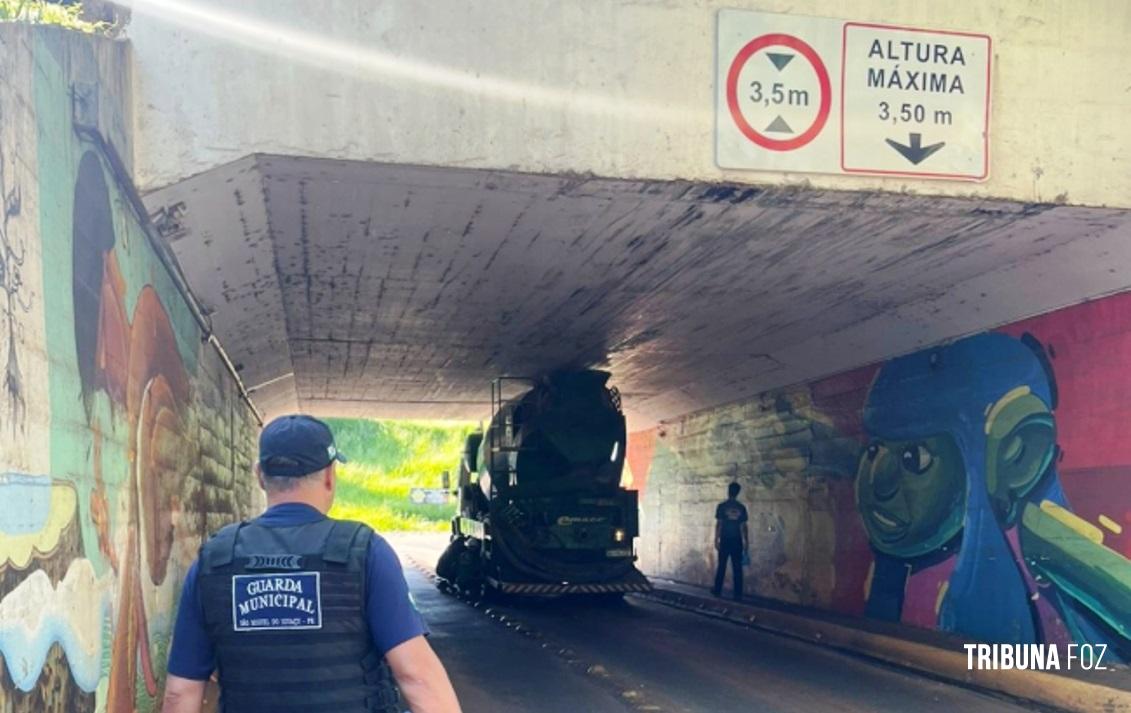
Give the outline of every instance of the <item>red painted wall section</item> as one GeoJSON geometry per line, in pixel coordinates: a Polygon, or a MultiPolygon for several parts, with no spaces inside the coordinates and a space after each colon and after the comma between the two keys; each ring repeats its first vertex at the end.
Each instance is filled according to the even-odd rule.
{"type": "Polygon", "coordinates": [[[628,435],[626,461],[631,477],[625,486],[630,489],[641,491],[645,490],[655,448],[657,433],[657,428],[634,432],[628,435]]]}
{"type": "Polygon", "coordinates": [[[1057,440],[1063,454],[1058,467],[1068,501],[1074,512],[1089,522],[1098,523],[1101,514],[1123,528],[1121,534],[1104,527],[1105,544],[1126,556],[1131,556],[1131,293],[1124,293],[1012,324],[999,330],[1016,337],[1029,332],[1048,348],[1059,391],[1059,400],[1056,410],[1057,440]]]}

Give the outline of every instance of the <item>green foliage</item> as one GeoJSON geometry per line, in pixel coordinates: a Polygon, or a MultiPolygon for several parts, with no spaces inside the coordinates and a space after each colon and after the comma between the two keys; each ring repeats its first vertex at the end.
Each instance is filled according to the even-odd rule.
{"type": "Polygon", "coordinates": [[[0,22],[23,22],[31,24],[54,25],[86,33],[102,33],[109,29],[108,23],[100,22],[93,22],[83,19],[81,4],[62,5],[44,0],[0,0],[0,22]]]}
{"type": "Polygon", "coordinates": [[[423,531],[447,531],[456,505],[415,505],[408,500],[411,487],[441,488],[443,471],[449,471],[453,487],[465,437],[474,429],[474,424],[460,423],[349,419],[326,419],[334,433],[337,447],[351,461],[338,468],[339,484],[332,516],[365,521],[380,532],[400,530],[423,531]]]}

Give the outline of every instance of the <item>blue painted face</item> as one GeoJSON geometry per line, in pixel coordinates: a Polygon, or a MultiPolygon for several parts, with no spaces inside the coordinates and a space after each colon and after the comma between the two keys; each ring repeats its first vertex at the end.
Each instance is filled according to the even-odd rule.
{"type": "MultiPolygon", "coordinates": [[[[873,441],[861,459],[857,479],[857,505],[873,545],[882,552],[901,557],[915,557],[931,551],[957,535],[968,517],[992,516],[991,502],[1020,495],[1020,490],[1007,491],[1003,487],[1024,476],[1015,475],[1017,452],[1048,453],[1053,430],[1031,420],[1039,415],[1051,423],[1045,404],[1051,400],[1049,378],[1033,349],[1005,334],[988,333],[970,337],[946,346],[894,359],[883,366],[870,390],[864,411],[865,426],[873,441]],[[1029,431],[1041,435],[1046,440],[1024,451],[1029,431]],[[1029,428],[1018,430],[1015,416],[1022,411],[1029,428]],[[1010,406],[1007,417],[1001,406],[994,408],[999,402],[1010,406]]],[[[1030,480],[1049,465],[1047,459],[1027,465],[1030,480]]],[[[1009,508],[997,508],[1008,523],[1009,508]]]]}
{"type": "MultiPolygon", "coordinates": [[[[1029,595],[1004,532],[1010,526],[1021,498],[1058,498],[1059,487],[1052,462],[1055,435],[1049,407],[1055,402],[1051,374],[1037,349],[1006,334],[986,333],[888,361],[877,374],[864,407],[864,425],[872,441],[860,461],[856,485],[857,505],[873,548],[881,555],[904,561],[938,552],[959,535],[957,558],[938,615],[938,627],[988,641],[1034,641],[1037,629],[1029,608],[1029,595]]],[[[879,585],[891,591],[872,589],[873,599],[902,601],[904,578],[887,578],[879,585]]]]}

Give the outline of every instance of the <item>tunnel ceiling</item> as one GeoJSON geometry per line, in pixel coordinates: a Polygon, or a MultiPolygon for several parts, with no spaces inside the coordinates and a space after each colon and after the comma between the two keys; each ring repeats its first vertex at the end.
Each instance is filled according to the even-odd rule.
{"type": "Polygon", "coordinates": [[[490,378],[501,373],[528,375],[575,365],[610,369],[635,427],[860,365],[1131,285],[1131,218],[1127,211],[896,194],[606,179],[266,156],[252,156],[145,196],[158,228],[170,241],[190,282],[258,405],[270,415],[299,408],[322,414],[481,419],[486,416],[490,378]]]}

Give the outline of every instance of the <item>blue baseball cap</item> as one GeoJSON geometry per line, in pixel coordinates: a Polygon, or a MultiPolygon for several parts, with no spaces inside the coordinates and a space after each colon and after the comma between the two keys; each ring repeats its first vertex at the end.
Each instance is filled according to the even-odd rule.
{"type": "Polygon", "coordinates": [[[335,460],[345,463],[348,459],[337,451],[331,430],[327,424],[320,420],[306,415],[294,414],[279,417],[270,422],[261,432],[259,440],[259,466],[264,475],[272,477],[300,477],[323,469],[335,460]]]}

